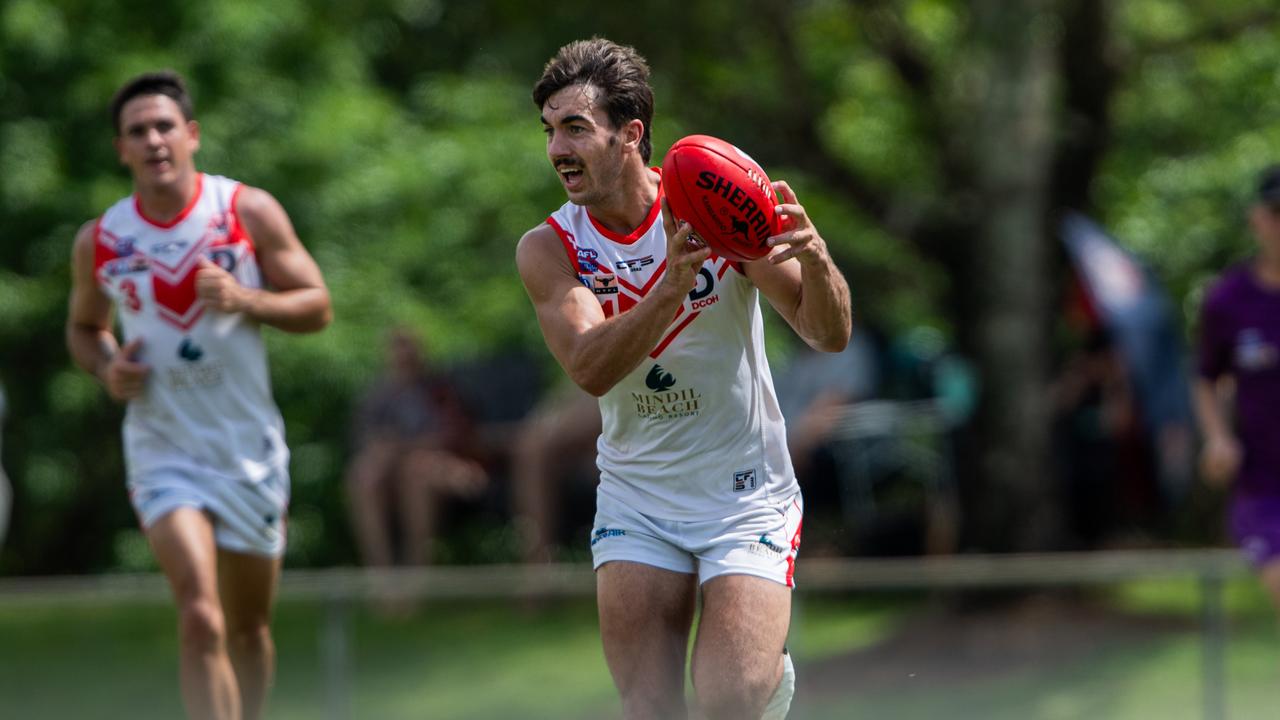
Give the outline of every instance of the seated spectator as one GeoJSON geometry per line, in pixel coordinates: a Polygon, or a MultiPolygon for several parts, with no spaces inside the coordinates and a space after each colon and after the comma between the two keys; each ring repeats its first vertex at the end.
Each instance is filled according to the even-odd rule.
{"type": "MultiPolygon", "coordinates": [[[[597,439],[601,431],[601,417],[597,400],[575,385],[565,383],[548,394],[527,417],[516,434],[511,465],[513,514],[521,545],[521,556],[527,562],[547,562],[554,558],[568,510],[576,509],[578,504],[566,501],[566,487],[579,490],[593,489],[599,477],[595,464],[597,439]]],[[[595,499],[581,505],[584,533],[589,531],[595,499]]],[[[578,524],[568,518],[571,532],[578,524]]],[[[580,539],[585,543],[585,533],[580,539]]]]}
{"type": "Polygon", "coordinates": [[[352,421],[355,453],[345,473],[354,527],[362,561],[369,566],[422,565],[431,561],[440,505],[448,498],[476,499],[488,485],[488,474],[474,458],[475,433],[473,423],[451,385],[429,368],[413,335],[402,329],[392,331],[387,345],[387,375],[367,392],[352,421]]]}
{"type": "Polygon", "coordinates": [[[801,485],[806,505],[805,532],[806,553],[814,555],[841,554],[851,545],[842,506],[840,453],[833,432],[847,405],[875,396],[879,382],[878,352],[871,335],[856,327],[848,346],[840,353],[822,353],[801,344],[796,355],[774,376],[778,399],[786,424],[787,442],[796,476],[801,485]]]}
{"type": "MultiPolygon", "coordinates": [[[[820,471],[823,451],[842,406],[875,396],[879,380],[879,366],[875,344],[867,333],[856,328],[847,347],[841,353],[823,353],[803,346],[777,377],[777,394],[787,427],[787,442],[797,477],[803,484],[820,471]]],[[[806,497],[810,486],[805,484],[806,497]]]]}

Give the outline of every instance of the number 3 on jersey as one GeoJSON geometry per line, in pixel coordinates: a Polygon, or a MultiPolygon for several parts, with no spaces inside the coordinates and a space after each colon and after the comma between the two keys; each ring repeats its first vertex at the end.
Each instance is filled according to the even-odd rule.
{"type": "Polygon", "coordinates": [[[123,305],[130,311],[136,313],[140,311],[142,307],[142,302],[137,293],[138,289],[134,280],[130,279],[126,279],[120,283],[120,289],[123,295],[123,305]]]}

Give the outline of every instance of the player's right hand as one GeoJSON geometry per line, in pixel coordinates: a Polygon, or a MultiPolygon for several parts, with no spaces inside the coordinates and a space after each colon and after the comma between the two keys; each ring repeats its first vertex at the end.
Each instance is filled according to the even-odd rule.
{"type": "Polygon", "coordinates": [[[683,295],[695,289],[699,271],[703,263],[710,255],[711,250],[704,241],[693,234],[691,226],[687,222],[681,221],[677,223],[664,196],[661,201],[663,220],[667,241],[667,265],[664,281],[674,283],[677,290],[683,295]]]}
{"type": "Polygon", "coordinates": [[[114,354],[99,373],[109,395],[116,400],[123,402],[137,397],[143,392],[147,378],[150,372],[150,366],[137,360],[137,355],[142,346],[142,338],[134,338],[114,354]]]}
{"type": "Polygon", "coordinates": [[[1225,487],[1230,485],[1236,476],[1243,458],[1243,452],[1238,439],[1228,435],[1208,437],[1201,453],[1200,464],[1202,473],[1209,484],[1215,487],[1225,487]]]}

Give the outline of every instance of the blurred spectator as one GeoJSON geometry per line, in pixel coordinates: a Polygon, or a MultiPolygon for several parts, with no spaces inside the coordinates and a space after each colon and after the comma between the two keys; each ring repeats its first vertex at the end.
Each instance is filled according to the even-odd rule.
{"type": "Polygon", "coordinates": [[[826,446],[842,408],[846,405],[875,395],[879,384],[879,370],[876,347],[870,335],[856,327],[847,347],[839,353],[823,353],[802,344],[796,356],[777,377],[777,393],[782,412],[786,421],[787,441],[796,475],[804,485],[806,499],[819,487],[831,485],[829,454],[826,446]]]}
{"type": "Polygon", "coordinates": [[[579,525],[572,515],[580,513],[585,533],[589,531],[593,513],[594,488],[599,476],[595,465],[596,443],[602,428],[598,400],[571,383],[562,383],[539,403],[524,421],[517,432],[511,465],[513,513],[520,539],[522,559],[528,562],[546,562],[553,559],[565,525],[572,531],[579,525]],[[573,499],[580,496],[583,503],[574,503],[573,499]]]}
{"type": "MultiPolygon", "coordinates": [[[[0,548],[2,548],[5,540],[12,500],[12,490],[7,476],[1,464],[0,466],[0,548]]],[[[0,449],[3,445],[3,424],[6,413],[6,399],[3,386],[0,386],[0,449]]],[[[0,457],[2,457],[2,450],[0,450],[0,457]]]]}
{"type": "Polygon", "coordinates": [[[1168,519],[1169,511],[1184,499],[1191,480],[1193,426],[1186,352],[1180,315],[1158,276],[1138,257],[1123,248],[1104,228],[1084,215],[1066,213],[1058,229],[1071,268],[1065,318],[1077,336],[1076,347],[1086,344],[1090,333],[1105,332],[1101,337],[1114,361],[1110,369],[1124,380],[1133,417],[1118,449],[1126,466],[1119,469],[1120,532],[1146,534],[1168,519]]]}
{"type": "Polygon", "coordinates": [[[1090,329],[1081,345],[1068,356],[1054,380],[1051,391],[1055,464],[1061,473],[1060,482],[1065,498],[1067,528],[1074,546],[1086,550],[1129,541],[1148,526],[1160,506],[1150,445],[1144,432],[1133,387],[1121,355],[1108,332],[1099,325],[1090,329]]]}
{"type": "Polygon", "coordinates": [[[856,327],[847,347],[839,353],[822,353],[800,344],[795,355],[775,377],[778,401],[786,423],[787,443],[795,473],[804,493],[806,510],[805,527],[805,552],[812,555],[838,554],[849,549],[842,498],[843,469],[840,454],[842,440],[834,436],[840,418],[849,405],[876,395],[879,379],[878,353],[872,335],[856,327]]]}
{"type": "Polygon", "coordinates": [[[346,479],[355,530],[363,563],[374,566],[427,564],[431,560],[441,504],[448,498],[475,499],[488,486],[488,475],[474,457],[476,438],[473,423],[450,383],[430,370],[414,336],[404,329],[394,330],[388,339],[386,376],[365,395],[352,422],[356,451],[347,469],[346,479]]]}

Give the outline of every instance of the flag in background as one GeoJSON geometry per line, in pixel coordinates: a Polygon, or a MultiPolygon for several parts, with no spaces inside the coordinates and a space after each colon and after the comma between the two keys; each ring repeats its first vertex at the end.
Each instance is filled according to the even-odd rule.
{"type": "Polygon", "coordinates": [[[1190,486],[1193,419],[1189,392],[1188,355],[1173,303],[1152,271],[1113,240],[1098,224],[1080,213],[1069,213],[1060,224],[1060,235],[1074,269],[1099,322],[1108,330],[1124,361],[1136,393],[1143,425],[1156,449],[1159,474],[1166,499],[1181,499],[1190,486]]]}

